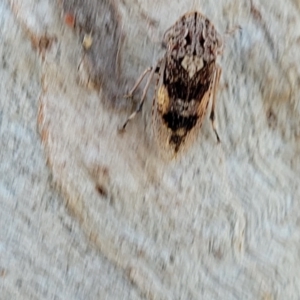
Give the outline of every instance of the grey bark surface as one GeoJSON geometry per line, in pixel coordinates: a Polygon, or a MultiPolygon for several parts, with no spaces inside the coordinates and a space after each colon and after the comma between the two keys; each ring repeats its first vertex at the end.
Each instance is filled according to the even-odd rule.
{"type": "Polygon", "coordinates": [[[300,229],[300,195],[299,184],[300,168],[299,67],[300,7],[297,1],[278,1],[271,7],[269,1],[182,1],[172,5],[167,1],[131,1],[86,1],[13,0],[0,2],[0,51],[1,55],[0,122],[1,151],[0,176],[0,299],[300,299],[300,229]],[[162,56],[161,36],[184,12],[198,10],[209,18],[221,34],[238,24],[243,29],[231,35],[224,35],[225,49],[220,62],[222,73],[217,98],[216,115],[221,144],[217,144],[207,116],[195,143],[179,159],[168,161],[159,156],[159,145],[154,144],[151,130],[151,104],[155,82],[151,85],[143,111],[129,124],[125,133],[120,135],[117,129],[134,109],[142,90],[133,101],[122,98],[143,70],[155,63],[162,56]],[[74,29],[67,26],[65,16],[70,13],[77,21],[74,29]],[[85,50],[81,42],[89,33],[92,38],[91,48],[85,50]]]}

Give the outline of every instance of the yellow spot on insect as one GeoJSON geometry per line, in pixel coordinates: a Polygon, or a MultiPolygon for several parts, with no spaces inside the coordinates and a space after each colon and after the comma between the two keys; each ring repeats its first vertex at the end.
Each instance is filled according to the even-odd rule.
{"type": "Polygon", "coordinates": [[[195,74],[197,72],[202,69],[204,64],[203,62],[203,58],[198,56],[192,56],[186,55],[182,61],[181,65],[188,73],[189,74],[189,78],[192,78],[195,74]]]}
{"type": "Polygon", "coordinates": [[[168,92],[165,86],[163,85],[161,85],[158,90],[157,95],[157,108],[161,113],[165,113],[168,110],[169,104],[170,99],[169,98],[168,92]]]}

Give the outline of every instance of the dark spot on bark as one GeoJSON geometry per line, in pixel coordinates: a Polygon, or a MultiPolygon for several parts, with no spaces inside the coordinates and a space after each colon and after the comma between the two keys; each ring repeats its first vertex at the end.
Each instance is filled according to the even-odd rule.
{"type": "Polygon", "coordinates": [[[173,264],[175,260],[174,256],[171,254],[169,258],[170,259],[170,263],[173,264]]]}
{"type": "Polygon", "coordinates": [[[267,111],[267,121],[269,128],[274,129],[277,127],[277,117],[271,108],[267,111]]]}
{"type": "Polygon", "coordinates": [[[107,191],[105,187],[99,184],[97,184],[96,187],[97,192],[102,196],[105,197],[107,197],[107,191]]]}

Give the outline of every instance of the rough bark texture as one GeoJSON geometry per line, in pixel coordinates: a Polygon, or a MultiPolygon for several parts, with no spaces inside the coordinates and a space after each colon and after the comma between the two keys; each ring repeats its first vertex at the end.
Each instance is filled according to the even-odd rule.
{"type": "Polygon", "coordinates": [[[298,2],[281,0],[271,5],[269,1],[182,1],[173,5],[168,1],[88,1],[13,0],[0,2],[0,51],[1,55],[0,122],[1,149],[0,182],[0,299],[300,299],[300,271],[300,187],[300,107],[299,103],[300,63],[300,6],[298,2]],[[208,119],[204,123],[194,144],[180,159],[169,161],[162,159],[151,133],[151,104],[154,81],[142,113],[129,124],[126,132],[120,136],[117,129],[134,108],[140,94],[133,101],[121,98],[142,71],[159,59],[163,50],[160,43],[163,32],[184,13],[193,10],[198,10],[210,18],[220,33],[239,25],[243,29],[225,37],[225,49],[220,62],[222,73],[217,99],[216,115],[221,144],[217,144],[208,119]],[[90,35],[93,42],[89,48],[81,41],[90,35]],[[74,29],[70,27],[73,15],[75,19],[74,29]]]}

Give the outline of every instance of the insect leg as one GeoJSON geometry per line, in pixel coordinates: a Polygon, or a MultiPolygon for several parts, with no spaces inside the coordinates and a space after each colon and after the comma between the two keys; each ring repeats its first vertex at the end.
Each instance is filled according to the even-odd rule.
{"type": "Polygon", "coordinates": [[[213,84],[212,89],[212,105],[211,109],[210,120],[211,120],[213,129],[216,135],[217,141],[220,142],[220,140],[219,136],[217,132],[215,120],[215,110],[216,96],[217,88],[220,78],[221,73],[221,69],[217,64],[214,76],[213,84]]]}
{"type": "Polygon", "coordinates": [[[121,129],[122,130],[124,130],[129,121],[133,119],[136,115],[137,113],[141,111],[146,95],[148,89],[152,78],[157,69],[157,66],[153,67],[152,67],[145,70],[143,74],[142,74],[133,88],[130,92],[129,95],[133,93],[134,91],[138,86],[146,74],[150,71],[152,72],[150,73],[146,84],[143,91],[141,99],[137,108],[127,119],[123,125],[121,129]]]}
{"type": "Polygon", "coordinates": [[[152,69],[152,67],[150,67],[146,69],[145,70],[140,76],[136,82],[133,87],[129,92],[129,93],[125,95],[125,98],[128,98],[132,97],[133,94],[142,81],[148,72],[149,73],[152,69]]]}

